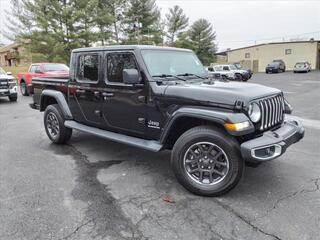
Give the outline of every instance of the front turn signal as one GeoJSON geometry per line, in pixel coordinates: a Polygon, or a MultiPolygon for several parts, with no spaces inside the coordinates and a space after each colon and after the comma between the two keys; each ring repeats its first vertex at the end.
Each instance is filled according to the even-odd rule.
{"type": "Polygon", "coordinates": [[[224,125],[227,130],[234,131],[242,131],[247,129],[250,128],[250,124],[249,121],[244,121],[246,122],[236,123],[225,123],[224,125]]]}

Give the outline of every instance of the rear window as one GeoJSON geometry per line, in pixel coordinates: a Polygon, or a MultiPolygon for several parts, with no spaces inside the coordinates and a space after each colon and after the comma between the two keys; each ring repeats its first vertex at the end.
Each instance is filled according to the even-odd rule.
{"type": "Polygon", "coordinates": [[[43,66],[43,70],[46,72],[55,71],[69,71],[69,68],[64,64],[44,64],[43,66]]]}
{"type": "Polygon", "coordinates": [[[78,73],[77,75],[79,80],[86,81],[98,81],[99,69],[99,55],[95,54],[85,54],[87,55],[83,55],[79,56],[78,67],[78,73]]]}

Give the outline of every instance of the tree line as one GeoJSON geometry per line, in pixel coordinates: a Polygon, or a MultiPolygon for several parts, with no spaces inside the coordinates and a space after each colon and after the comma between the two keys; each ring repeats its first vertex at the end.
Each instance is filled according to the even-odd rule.
{"type": "Polygon", "coordinates": [[[34,61],[46,61],[69,62],[70,50],[81,47],[88,47],[94,45],[135,44],[162,45],[193,49],[204,64],[208,64],[213,61],[216,48],[214,41],[216,36],[211,23],[204,19],[199,19],[190,25],[189,19],[179,6],[175,6],[169,9],[168,13],[162,18],[160,11],[154,0],[11,0],[11,14],[7,17],[8,37],[26,46],[32,54],[34,61]]]}

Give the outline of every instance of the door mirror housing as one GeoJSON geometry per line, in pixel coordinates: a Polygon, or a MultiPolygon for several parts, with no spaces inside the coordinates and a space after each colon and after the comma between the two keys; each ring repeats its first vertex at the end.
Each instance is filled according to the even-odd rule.
{"type": "Polygon", "coordinates": [[[12,72],[7,72],[7,75],[12,75],[12,72]]]}
{"type": "Polygon", "coordinates": [[[35,70],[35,73],[42,73],[42,71],[40,70],[35,70]]]}
{"type": "Polygon", "coordinates": [[[123,83],[128,84],[139,84],[140,82],[140,78],[139,73],[137,69],[124,69],[123,72],[123,83]]]}

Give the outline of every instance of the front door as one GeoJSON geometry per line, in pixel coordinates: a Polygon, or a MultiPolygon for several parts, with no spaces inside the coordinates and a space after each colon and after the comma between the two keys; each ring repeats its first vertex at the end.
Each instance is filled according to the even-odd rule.
{"type": "Polygon", "coordinates": [[[85,52],[76,55],[76,71],[73,78],[70,83],[69,90],[69,97],[70,109],[72,113],[75,120],[89,125],[99,127],[102,125],[101,116],[101,83],[100,78],[102,78],[100,68],[101,62],[101,53],[91,52],[85,52]]]}
{"type": "Polygon", "coordinates": [[[104,59],[105,78],[104,80],[105,88],[102,94],[102,114],[105,128],[124,133],[126,134],[142,136],[145,130],[146,122],[146,97],[147,91],[144,84],[139,84],[135,85],[123,83],[123,69],[136,69],[140,72],[134,53],[126,51],[127,52],[106,52],[104,59]]]}

